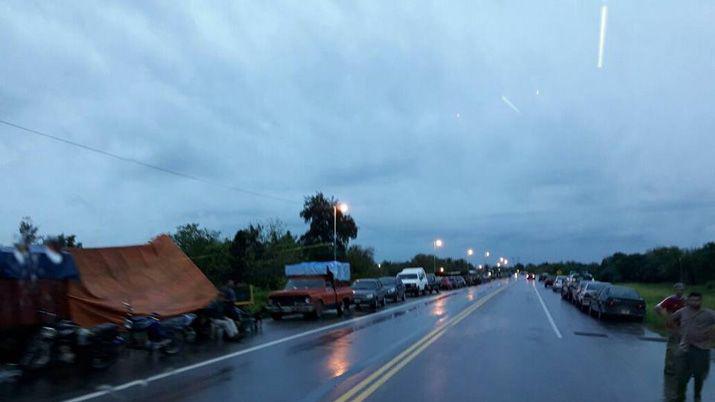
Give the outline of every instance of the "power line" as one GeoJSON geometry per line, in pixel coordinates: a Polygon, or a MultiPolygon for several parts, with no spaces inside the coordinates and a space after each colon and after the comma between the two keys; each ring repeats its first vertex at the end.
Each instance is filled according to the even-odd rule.
{"type": "Polygon", "coordinates": [[[297,203],[293,200],[272,195],[249,190],[234,186],[206,180],[196,176],[155,165],[100,149],[60,137],[42,132],[0,119],[0,123],[13,128],[29,133],[92,152],[120,161],[137,165],[164,173],[214,186],[223,188],[238,192],[255,196],[293,204],[297,203]]]}

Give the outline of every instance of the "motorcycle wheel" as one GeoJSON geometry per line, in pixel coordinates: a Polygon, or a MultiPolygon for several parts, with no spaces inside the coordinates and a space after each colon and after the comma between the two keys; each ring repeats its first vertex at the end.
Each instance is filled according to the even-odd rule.
{"type": "Polygon", "coordinates": [[[22,357],[20,364],[25,370],[32,371],[41,369],[49,365],[51,358],[51,346],[46,342],[39,340],[33,340],[27,352],[22,357]]]}
{"type": "Polygon", "coordinates": [[[173,355],[178,354],[181,350],[182,346],[182,342],[176,335],[172,335],[168,343],[161,348],[162,353],[166,355],[173,355]]]}

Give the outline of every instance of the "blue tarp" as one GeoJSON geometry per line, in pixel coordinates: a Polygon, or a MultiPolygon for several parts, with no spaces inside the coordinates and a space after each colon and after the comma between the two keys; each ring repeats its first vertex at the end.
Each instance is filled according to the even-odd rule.
{"type": "Polygon", "coordinates": [[[336,261],[327,261],[323,262],[307,262],[285,266],[285,276],[301,276],[322,275],[326,275],[328,269],[333,273],[335,280],[342,281],[350,281],[350,264],[336,261]]]}
{"type": "Polygon", "coordinates": [[[59,253],[54,253],[43,246],[31,246],[29,255],[19,253],[14,247],[4,247],[0,246],[0,278],[11,279],[32,279],[30,278],[59,280],[70,279],[78,279],[79,275],[73,259],[70,254],[65,252],[59,253]]]}

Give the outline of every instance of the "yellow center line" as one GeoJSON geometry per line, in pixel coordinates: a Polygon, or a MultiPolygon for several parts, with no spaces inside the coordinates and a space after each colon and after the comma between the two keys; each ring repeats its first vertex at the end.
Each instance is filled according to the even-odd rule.
{"type": "Polygon", "coordinates": [[[447,329],[454,326],[484,304],[490,299],[505,289],[504,286],[483,298],[473,305],[468,307],[443,325],[431,332],[394,358],[372,374],[356,385],[335,401],[338,402],[346,402],[356,394],[360,392],[352,401],[362,401],[368,397],[381,386],[412,360],[443,335],[447,329]],[[365,387],[372,383],[369,387],[365,387]]]}

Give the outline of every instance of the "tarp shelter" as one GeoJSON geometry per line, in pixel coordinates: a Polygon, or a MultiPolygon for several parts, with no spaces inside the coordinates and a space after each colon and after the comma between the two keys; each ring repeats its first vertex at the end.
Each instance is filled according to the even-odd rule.
{"type": "Polygon", "coordinates": [[[70,250],[80,274],[80,281],[71,283],[68,294],[71,318],[82,326],[90,326],[106,322],[121,323],[127,314],[123,301],[131,304],[135,315],[145,315],[156,313],[165,317],[197,310],[205,307],[218,296],[218,291],[199,269],[168,236],[163,235],[144,245],[123,247],[75,249],[70,250]]]}
{"type": "Polygon", "coordinates": [[[66,252],[58,253],[50,250],[43,246],[31,246],[28,251],[23,252],[13,247],[0,247],[0,329],[28,325],[33,325],[43,322],[43,317],[38,313],[41,309],[63,317],[68,317],[67,292],[68,281],[76,280],[78,275],[72,256],[66,252]]]}
{"type": "Polygon", "coordinates": [[[326,261],[324,262],[307,262],[285,266],[285,274],[287,277],[294,276],[326,275],[329,269],[333,274],[336,281],[350,281],[350,264],[336,261],[326,261]]]}

